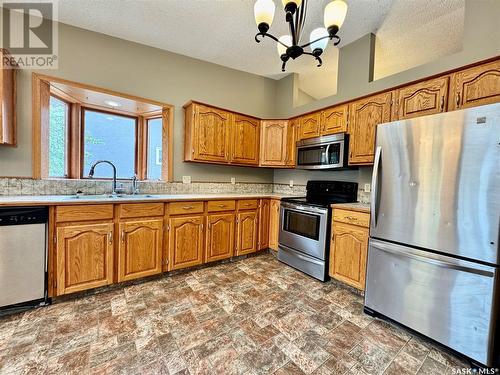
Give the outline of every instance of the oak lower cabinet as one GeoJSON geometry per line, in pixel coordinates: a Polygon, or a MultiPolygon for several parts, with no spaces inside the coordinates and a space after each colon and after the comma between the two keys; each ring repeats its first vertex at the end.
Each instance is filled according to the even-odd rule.
{"type": "Polygon", "coordinates": [[[259,209],[259,232],[258,249],[260,250],[267,249],[269,246],[270,222],[270,199],[261,199],[259,209]]]}
{"type": "Polygon", "coordinates": [[[274,250],[278,250],[279,231],[280,211],[280,200],[276,199],[271,199],[270,204],[269,227],[269,248],[274,250]]]}
{"type": "Polygon", "coordinates": [[[238,211],[237,216],[237,224],[236,237],[237,241],[236,250],[236,255],[243,255],[253,253],[257,251],[257,247],[259,232],[258,218],[259,214],[259,208],[251,210],[238,211]]]}
{"type": "Polygon", "coordinates": [[[235,235],[235,212],[229,212],[227,213],[221,213],[209,214],[207,218],[207,231],[205,253],[205,262],[210,262],[229,258],[234,255],[234,251],[235,243],[234,239],[235,235]]]}
{"type": "Polygon", "coordinates": [[[120,282],[157,274],[161,273],[162,269],[163,224],[163,219],[146,219],[142,220],[121,222],[119,226],[120,239],[118,247],[118,281],[120,282]]]}
{"type": "MultiPolygon", "coordinates": [[[[368,226],[355,225],[345,223],[350,221],[352,216],[347,216],[344,221],[340,216],[338,221],[332,220],[332,239],[330,249],[330,254],[329,275],[334,278],[358,289],[365,290],[366,266],[368,248],[369,230],[368,226]]],[[[358,220],[363,223],[369,223],[369,214],[365,213],[356,213],[356,216],[367,216],[362,220],[358,220]]],[[[349,215],[349,211],[341,210],[344,214],[349,215]]],[[[334,211],[334,217],[336,216],[334,211]]]]}
{"type": "Polygon", "coordinates": [[[170,217],[168,221],[169,243],[169,265],[168,270],[175,270],[199,265],[203,263],[203,256],[205,237],[204,224],[206,215],[200,214],[191,216],[170,217]]]}
{"type": "Polygon", "coordinates": [[[500,102],[500,60],[498,60],[456,72],[451,75],[450,90],[450,101],[449,110],[461,109],[500,102]]]}
{"type": "Polygon", "coordinates": [[[383,123],[391,121],[392,92],[387,92],[359,100],[349,105],[349,132],[350,136],[349,165],[368,165],[373,164],[374,159],[375,139],[377,125],[383,123]]]}
{"type": "Polygon", "coordinates": [[[415,117],[440,113],[446,111],[448,100],[448,90],[449,76],[444,76],[401,88],[395,91],[395,104],[393,110],[392,120],[401,120],[415,117]]]}
{"type": "Polygon", "coordinates": [[[57,269],[56,280],[56,294],[61,295],[104,286],[113,283],[113,231],[114,225],[111,221],[104,223],[96,223],[76,225],[57,226],[56,231],[56,265],[57,269]]]}

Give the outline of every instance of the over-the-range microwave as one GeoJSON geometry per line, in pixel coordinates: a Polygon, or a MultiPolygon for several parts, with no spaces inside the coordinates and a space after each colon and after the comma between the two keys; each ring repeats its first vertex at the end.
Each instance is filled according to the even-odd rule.
{"type": "Polygon", "coordinates": [[[338,133],[338,134],[302,140],[297,143],[297,161],[296,168],[301,169],[329,169],[348,168],[348,153],[349,135],[345,133],[338,133]]]}

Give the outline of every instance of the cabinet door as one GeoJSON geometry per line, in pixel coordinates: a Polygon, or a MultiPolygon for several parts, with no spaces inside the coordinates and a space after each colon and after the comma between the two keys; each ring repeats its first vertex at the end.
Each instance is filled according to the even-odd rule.
{"type": "Polygon", "coordinates": [[[287,154],[286,150],[287,146],[287,121],[279,120],[274,121],[270,120],[261,122],[261,166],[285,166],[287,154]]]}
{"type": "Polygon", "coordinates": [[[113,283],[113,223],[103,223],[99,224],[93,224],[57,227],[57,295],[61,295],[76,292],[107,285],[113,283]]]}
{"type": "Polygon", "coordinates": [[[368,244],[368,228],[359,227],[351,225],[333,222],[333,241],[330,248],[334,250],[330,255],[330,267],[329,272],[330,276],[352,286],[361,290],[365,289],[366,264],[368,244]]]}
{"type": "Polygon", "coordinates": [[[450,101],[449,110],[459,109],[500,102],[500,59],[492,62],[454,73],[451,77],[450,101]]]}
{"type": "Polygon", "coordinates": [[[391,121],[391,108],[392,92],[388,92],[357,101],[351,104],[349,112],[350,116],[349,125],[350,143],[349,160],[349,164],[373,164],[375,142],[376,128],[378,124],[391,121]]]}
{"type": "Polygon", "coordinates": [[[299,118],[295,118],[288,122],[288,127],[286,139],[287,139],[286,144],[286,155],[285,165],[288,167],[293,168],[296,166],[296,162],[297,148],[296,150],[297,133],[299,128],[300,122],[299,118]]]}
{"type": "Polygon", "coordinates": [[[320,136],[320,112],[316,112],[311,114],[300,117],[300,133],[299,140],[316,137],[320,136]]]}
{"type": "Polygon", "coordinates": [[[204,215],[196,216],[172,217],[169,220],[169,270],[179,269],[199,265],[203,263],[204,235],[204,215]]]}
{"type": "Polygon", "coordinates": [[[120,282],[161,273],[162,261],[163,219],[155,219],[153,220],[147,220],[127,222],[120,223],[120,238],[118,256],[118,281],[120,282]]]}
{"type": "Polygon", "coordinates": [[[222,162],[226,163],[229,162],[229,144],[230,122],[230,117],[229,113],[221,110],[201,105],[195,104],[193,125],[194,129],[193,134],[193,148],[194,160],[203,161],[222,162]]]}
{"type": "Polygon", "coordinates": [[[269,247],[270,222],[270,199],[262,199],[260,204],[259,215],[259,235],[258,248],[259,250],[266,249],[269,247]]]}
{"type": "Polygon", "coordinates": [[[393,107],[393,120],[400,119],[398,120],[439,113],[445,111],[448,99],[448,87],[449,77],[446,76],[404,87],[395,92],[395,99],[396,103],[393,107]]]}
{"type": "Polygon", "coordinates": [[[248,211],[242,211],[238,212],[237,217],[237,242],[236,255],[242,255],[251,253],[256,252],[257,248],[258,234],[258,210],[252,210],[248,211]]]}
{"type": "Polygon", "coordinates": [[[348,105],[342,105],[323,110],[321,113],[321,135],[329,135],[337,133],[345,132],[347,131],[348,111],[348,105]]]}
{"type": "Polygon", "coordinates": [[[225,213],[223,214],[212,214],[208,216],[208,224],[207,237],[205,262],[215,261],[232,257],[234,253],[235,213],[225,213]]]}
{"type": "Polygon", "coordinates": [[[280,200],[272,199],[270,203],[269,236],[269,247],[274,250],[278,250],[279,229],[280,211],[280,200]]]}
{"type": "MultiPolygon", "coordinates": [[[[16,146],[17,142],[16,105],[16,80],[17,68],[13,68],[11,69],[1,69],[0,74],[0,145],[16,146]]],[[[10,58],[10,55],[4,49],[0,49],[0,58],[4,61],[10,58]]]]}
{"type": "Polygon", "coordinates": [[[249,117],[237,114],[233,115],[232,128],[232,149],[231,162],[234,163],[249,165],[259,165],[260,137],[260,121],[254,118],[249,117]]]}

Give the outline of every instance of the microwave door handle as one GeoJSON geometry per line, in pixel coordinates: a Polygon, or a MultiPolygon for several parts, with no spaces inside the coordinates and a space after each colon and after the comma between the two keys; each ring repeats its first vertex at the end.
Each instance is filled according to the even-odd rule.
{"type": "Polygon", "coordinates": [[[371,200],[370,204],[371,218],[371,227],[374,228],[377,224],[377,201],[376,203],[378,192],[378,186],[379,168],[382,151],[382,149],[379,145],[376,149],[376,151],[374,163],[374,167],[372,177],[372,181],[371,200]]]}
{"type": "Polygon", "coordinates": [[[325,154],[326,164],[329,164],[329,150],[331,146],[331,143],[329,143],[326,148],[325,150],[325,154]]]}

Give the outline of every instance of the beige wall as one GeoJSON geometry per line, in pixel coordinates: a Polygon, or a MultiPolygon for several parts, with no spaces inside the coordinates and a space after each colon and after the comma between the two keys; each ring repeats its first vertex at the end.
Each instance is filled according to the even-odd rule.
{"type": "MultiPolygon", "coordinates": [[[[59,31],[59,70],[45,70],[42,73],[135,95],[175,105],[174,146],[174,180],[181,181],[183,175],[191,175],[193,181],[229,182],[231,177],[235,177],[237,181],[252,182],[273,182],[273,169],[263,169],[183,163],[183,106],[187,101],[194,99],[261,117],[272,117],[274,113],[275,81],[265,78],[179,55],[100,34],[60,24],[59,31]]],[[[18,132],[19,144],[17,148],[0,148],[0,176],[31,176],[31,71],[23,70],[18,73],[18,132]]]]}

